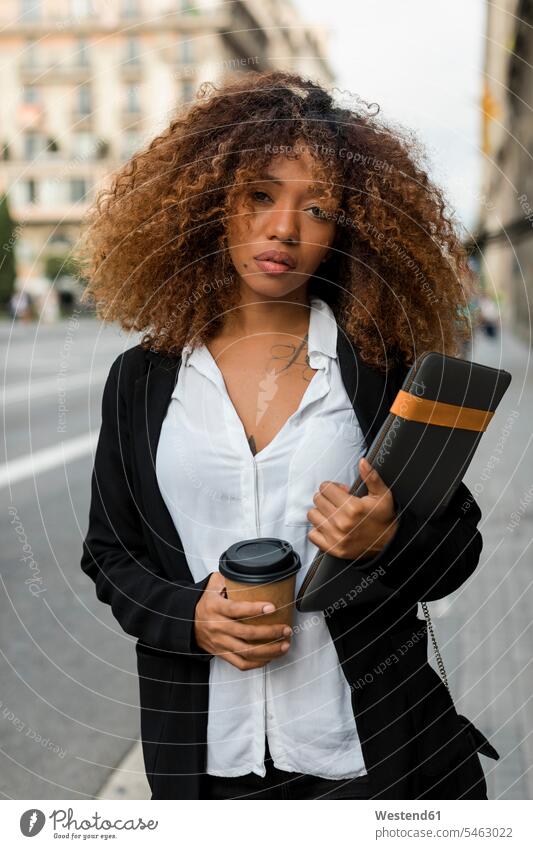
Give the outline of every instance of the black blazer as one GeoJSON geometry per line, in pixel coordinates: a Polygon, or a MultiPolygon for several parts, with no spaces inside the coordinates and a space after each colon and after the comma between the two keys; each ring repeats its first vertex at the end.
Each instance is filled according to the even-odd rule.
{"type": "MultiPolygon", "coordinates": [[[[194,609],[210,577],[194,583],[180,540],[157,484],[155,461],[159,436],[182,359],[144,350],[138,345],[121,354],[112,365],[102,394],[102,421],[91,482],[91,499],[88,530],[83,545],[81,568],[94,581],[98,598],[109,605],[124,631],[135,637],[140,690],[141,732],[146,772],[154,798],[203,798],[207,732],[209,664],[212,657],[194,642],[194,609]]],[[[427,661],[427,625],[417,617],[417,602],[441,598],[456,590],[476,569],[483,543],[477,526],[482,512],[463,482],[440,519],[424,524],[408,510],[402,510],[395,538],[374,559],[352,564],[356,594],[323,613],[352,694],[352,705],[373,798],[487,798],[485,780],[478,754],[465,734],[445,685],[427,661]]],[[[343,380],[368,445],[381,425],[405,375],[404,367],[383,375],[362,362],[356,350],[339,325],[337,351],[343,380]]]]}

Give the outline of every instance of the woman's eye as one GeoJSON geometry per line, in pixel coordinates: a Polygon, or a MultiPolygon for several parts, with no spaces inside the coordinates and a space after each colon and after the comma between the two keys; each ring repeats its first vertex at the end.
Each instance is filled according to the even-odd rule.
{"type": "Polygon", "coordinates": [[[312,216],[321,219],[327,219],[328,214],[327,211],[317,206],[313,206],[308,209],[313,210],[317,213],[312,216]]]}
{"type": "MultiPolygon", "coordinates": [[[[319,220],[325,220],[329,217],[327,211],[318,206],[314,206],[309,208],[313,213],[313,217],[319,220]]],[[[259,202],[263,202],[270,199],[269,195],[265,192],[261,190],[256,190],[252,192],[252,198],[259,202]]]]}

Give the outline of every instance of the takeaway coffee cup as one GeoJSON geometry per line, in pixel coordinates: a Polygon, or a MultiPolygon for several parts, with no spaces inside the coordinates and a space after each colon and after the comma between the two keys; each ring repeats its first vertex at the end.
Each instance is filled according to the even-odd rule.
{"type": "Polygon", "coordinates": [[[289,542],[277,538],[263,537],[239,541],[230,546],[221,556],[219,562],[219,570],[225,579],[227,597],[236,601],[256,602],[260,601],[273,603],[276,609],[273,613],[260,615],[255,617],[246,617],[243,621],[253,624],[285,624],[292,627],[296,574],[301,567],[300,558],[289,542]]]}

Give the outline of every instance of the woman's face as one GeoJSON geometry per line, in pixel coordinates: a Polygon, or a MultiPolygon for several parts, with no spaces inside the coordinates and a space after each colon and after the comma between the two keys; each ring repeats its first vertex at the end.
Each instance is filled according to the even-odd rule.
{"type": "Polygon", "coordinates": [[[259,299],[282,298],[300,288],[305,295],[307,281],[327,256],[335,235],[336,225],[333,219],[324,218],[324,212],[334,212],[337,207],[336,198],[326,199],[323,185],[312,185],[311,157],[305,150],[298,159],[289,159],[282,155],[275,156],[257,181],[250,183],[246,190],[251,206],[252,213],[241,204],[228,224],[228,242],[231,259],[240,279],[242,289],[256,295],[259,299]]]}

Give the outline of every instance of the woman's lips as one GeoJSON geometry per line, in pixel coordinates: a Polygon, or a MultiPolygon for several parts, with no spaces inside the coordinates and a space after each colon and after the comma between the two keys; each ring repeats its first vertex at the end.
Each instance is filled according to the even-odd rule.
{"type": "Polygon", "coordinates": [[[293,271],[286,263],[275,262],[271,260],[260,260],[253,258],[259,268],[264,272],[270,274],[282,274],[287,273],[293,271]]]}

